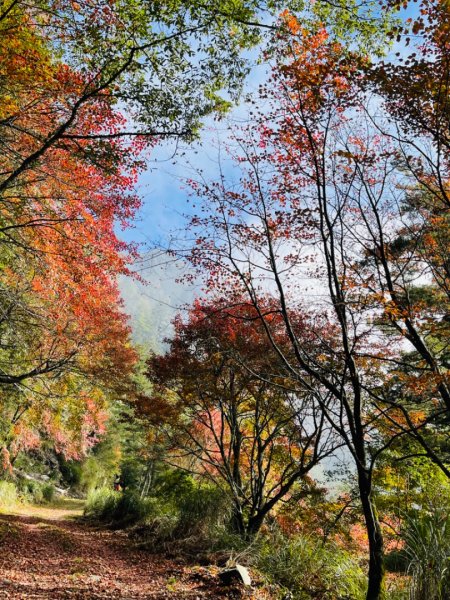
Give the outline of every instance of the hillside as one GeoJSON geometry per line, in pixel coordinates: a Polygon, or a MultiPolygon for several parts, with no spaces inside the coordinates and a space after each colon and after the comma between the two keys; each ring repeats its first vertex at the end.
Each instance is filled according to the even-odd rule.
{"type": "Polygon", "coordinates": [[[160,256],[155,253],[146,255],[137,267],[137,271],[143,281],[122,276],[119,281],[120,292],[124,302],[125,311],[130,317],[133,343],[160,353],[164,346],[164,339],[170,335],[172,330],[171,322],[175,315],[183,309],[183,305],[191,302],[195,294],[195,286],[178,281],[186,273],[186,266],[169,258],[160,256]]]}

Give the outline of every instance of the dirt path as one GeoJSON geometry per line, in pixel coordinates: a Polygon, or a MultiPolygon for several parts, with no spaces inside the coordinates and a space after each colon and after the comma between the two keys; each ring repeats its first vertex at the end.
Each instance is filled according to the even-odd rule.
{"type": "Polygon", "coordinates": [[[215,583],[215,579],[205,568],[189,566],[154,555],[134,547],[125,533],[95,528],[73,518],[81,514],[80,505],[66,505],[59,508],[24,509],[14,514],[0,514],[0,599],[19,599],[120,599],[194,599],[236,597],[226,595],[215,583]]]}

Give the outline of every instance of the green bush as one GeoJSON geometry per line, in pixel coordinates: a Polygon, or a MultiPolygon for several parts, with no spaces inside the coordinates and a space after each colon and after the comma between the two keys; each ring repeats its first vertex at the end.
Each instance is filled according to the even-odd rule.
{"type": "Polygon", "coordinates": [[[174,499],[174,504],[178,514],[178,523],[175,534],[179,536],[196,534],[197,536],[203,534],[211,538],[217,529],[225,529],[230,519],[230,515],[229,504],[226,497],[221,489],[209,484],[199,483],[192,479],[190,486],[186,486],[183,492],[178,494],[174,499]]]}
{"type": "Polygon", "coordinates": [[[63,487],[69,487],[74,490],[77,490],[80,486],[82,475],[82,463],[78,461],[68,461],[64,459],[65,458],[58,454],[59,468],[61,475],[61,483],[63,487]]]}
{"type": "Polygon", "coordinates": [[[34,504],[41,504],[45,502],[50,502],[54,499],[55,491],[54,485],[49,483],[42,483],[37,481],[24,479],[20,479],[18,482],[19,493],[22,500],[34,504]]]}
{"type": "Polygon", "coordinates": [[[37,504],[41,504],[44,499],[42,490],[42,486],[38,483],[30,481],[27,487],[29,491],[28,497],[24,498],[33,503],[37,504]]]}
{"type": "Polygon", "coordinates": [[[11,508],[15,506],[19,501],[17,488],[14,483],[2,480],[0,482],[0,508],[11,508]]]}
{"type": "Polygon", "coordinates": [[[121,495],[120,493],[113,516],[113,521],[123,526],[124,525],[132,524],[144,521],[145,519],[153,516],[154,512],[154,507],[152,502],[145,498],[141,498],[137,492],[133,490],[125,490],[121,495]]]}
{"type": "Polygon", "coordinates": [[[42,492],[43,500],[46,502],[52,502],[55,496],[55,489],[54,485],[50,484],[44,484],[42,487],[42,492]]]}
{"type": "Polygon", "coordinates": [[[230,513],[227,500],[219,489],[211,485],[198,482],[194,478],[185,476],[175,477],[180,485],[173,486],[173,474],[158,489],[158,496],[142,498],[136,491],[127,489],[123,492],[116,492],[106,487],[89,493],[85,507],[85,515],[91,519],[118,526],[140,525],[142,534],[161,543],[175,541],[181,544],[187,539],[186,549],[194,544],[198,548],[209,550],[230,545],[232,536],[227,533],[227,525],[230,519],[230,513]]]}
{"type": "Polygon", "coordinates": [[[94,520],[106,522],[111,522],[121,495],[120,492],[117,492],[109,488],[101,488],[89,492],[86,502],[84,512],[85,516],[94,520]]]}
{"type": "Polygon", "coordinates": [[[288,538],[278,531],[274,531],[261,540],[259,548],[255,548],[255,566],[259,569],[269,582],[289,591],[293,600],[362,600],[365,596],[366,579],[356,560],[334,544],[323,546],[320,541],[304,535],[298,535],[288,538]]]}

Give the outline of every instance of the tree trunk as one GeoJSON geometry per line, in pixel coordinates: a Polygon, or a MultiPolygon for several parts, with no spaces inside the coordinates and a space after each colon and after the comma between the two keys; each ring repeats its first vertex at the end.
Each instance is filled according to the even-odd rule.
{"type": "Polygon", "coordinates": [[[260,511],[253,516],[249,518],[248,523],[246,529],[246,534],[249,539],[258,533],[264,521],[266,513],[260,511]]]}
{"type": "Polygon", "coordinates": [[[244,519],[242,508],[235,507],[231,519],[231,525],[232,531],[240,536],[247,541],[250,541],[259,531],[264,521],[267,512],[260,511],[247,519],[249,520],[244,519]]]}
{"type": "Polygon", "coordinates": [[[237,534],[241,536],[245,537],[246,529],[243,516],[242,510],[239,506],[234,506],[233,509],[230,523],[232,531],[237,534]]]}
{"type": "Polygon", "coordinates": [[[384,597],[384,576],[383,553],[383,537],[375,506],[371,497],[371,483],[368,474],[360,468],[358,475],[360,497],[368,536],[369,546],[369,559],[368,584],[366,600],[382,600],[384,597]]]}

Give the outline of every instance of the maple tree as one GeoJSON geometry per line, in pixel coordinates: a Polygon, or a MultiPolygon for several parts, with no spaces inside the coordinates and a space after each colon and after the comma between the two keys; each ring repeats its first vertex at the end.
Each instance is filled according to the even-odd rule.
{"type": "MultiPolygon", "coordinates": [[[[2,191],[0,212],[1,262],[0,291],[2,315],[0,330],[2,343],[0,383],[6,391],[8,400],[2,406],[3,455],[5,468],[16,459],[19,450],[36,447],[42,435],[53,439],[56,449],[70,457],[82,456],[106,429],[108,389],[119,395],[126,386],[137,356],[128,343],[129,329],[121,309],[116,279],[119,273],[126,273],[134,250],[119,240],[114,229],[117,223],[125,224],[140,204],[133,189],[138,167],[136,158],[142,146],[115,139],[100,165],[87,158],[88,152],[84,142],[74,142],[71,148],[51,146],[38,163],[2,191]]],[[[32,16],[12,9],[1,21],[5,34],[1,37],[2,61],[1,93],[2,97],[2,176],[7,180],[21,162],[41,146],[59,111],[80,89],[83,79],[67,66],[51,59],[49,47],[39,36],[32,16]]],[[[124,118],[107,103],[99,103],[97,112],[87,111],[78,115],[78,131],[113,131],[124,118]]]]}
{"type": "MultiPolygon", "coordinates": [[[[221,113],[231,105],[224,97],[226,91],[233,101],[238,97],[249,64],[241,52],[261,41],[261,32],[279,28],[272,16],[281,8],[281,3],[252,0],[219,0],[206,4],[198,0],[171,2],[169,7],[155,1],[140,5],[128,0],[100,1],[38,0],[28,3],[17,0],[10,0],[0,12],[0,26],[3,37],[1,74],[4,100],[0,123],[0,137],[9,160],[2,171],[0,193],[20,183],[22,177],[35,171],[48,150],[53,147],[82,153],[85,159],[98,163],[114,152],[113,139],[136,137],[152,140],[172,137],[189,139],[196,134],[203,117],[211,113],[221,113]],[[119,103],[126,109],[127,119],[117,119],[114,129],[78,129],[79,121],[91,111],[94,125],[96,110],[119,103]],[[9,147],[9,138],[20,132],[25,142],[18,153],[9,147]],[[26,94],[18,103],[17,92],[26,94]],[[59,102],[52,104],[58,94],[59,102]]],[[[320,18],[334,28],[337,37],[349,36],[354,39],[356,31],[365,44],[382,43],[390,22],[372,1],[361,2],[292,3],[301,12],[304,18],[320,18]]]]}
{"type": "Polygon", "coordinates": [[[241,51],[257,43],[260,29],[273,28],[257,20],[259,2],[230,2],[223,0],[205,6],[200,2],[172,2],[169,7],[158,3],[137,4],[129,1],[74,2],[66,0],[45,0],[28,3],[12,0],[0,14],[0,25],[2,33],[2,83],[4,100],[0,124],[0,134],[5,152],[0,193],[21,184],[22,178],[32,177],[48,150],[56,146],[67,153],[80,153],[89,163],[110,165],[110,155],[115,152],[114,140],[122,138],[159,139],[174,136],[189,139],[195,134],[203,117],[209,113],[223,111],[230,104],[219,95],[223,87],[235,99],[248,68],[241,51]],[[96,126],[96,113],[119,103],[127,110],[127,118],[116,118],[113,129],[96,126]],[[21,134],[20,151],[9,143],[17,133],[21,134]],[[86,119],[90,116],[90,127],[86,128],[86,119]]]}
{"type": "MultiPolygon", "coordinates": [[[[326,390],[336,401],[322,408],[328,421],[343,438],[354,459],[358,475],[360,497],[369,539],[369,582],[367,598],[379,598],[382,586],[382,534],[371,492],[373,468],[378,451],[375,434],[376,422],[380,415],[365,391],[380,384],[381,378],[375,361],[361,355],[371,331],[360,331],[360,318],[348,313],[348,299],[352,291],[345,288],[341,276],[340,245],[332,225],[336,216],[334,204],[328,204],[326,170],[328,132],[332,135],[332,118],[340,119],[339,106],[350,92],[346,76],[350,69],[341,59],[339,46],[328,43],[326,32],[308,33],[294,20],[291,26],[295,35],[292,63],[281,70],[281,83],[277,79],[269,85],[287,89],[284,119],[278,120],[276,133],[266,125],[261,126],[261,141],[255,140],[253,147],[246,145],[241,163],[249,166],[240,192],[227,189],[222,181],[215,186],[206,185],[195,190],[206,195],[209,207],[214,201],[213,215],[200,219],[202,228],[207,227],[207,218],[214,228],[214,241],[194,249],[193,260],[205,266],[219,264],[236,286],[246,291],[261,319],[268,335],[273,340],[272,329],[261,306],[261,290],[269,277],[276,290],[275,302],[291,344],[294,361],[277,345],[273,344],[289,372],[305,386],[313,379],[315,390],[326,390]],[[301,246],[305,255],[315,244],[323,254],[332,312],[317,315],[317,320],[330,322],[328,330],[312,326],[313,334],[323,352],[311,354],[305,342],[303,330],[297,328],[291,311],[295,284],[292,269],[302,261],[301,246]],[[298,247],[290,248],[288,240],[294,240],[298,247]],[[282,248],[287,238],[288,248],[282,248]],[[280,165],[278,174],[274,166],[280,165]]],[[[216,265],[209,280],[214,288],[218,270],[216,265]]]]}
{"type": "Polygon", "coordinates": [[[175,334],[165,355],[152,357],[149,361],[149,377],[154,387],[150,398],[138,407],[150,422],[167,436],[168,450],[166,461],[212,480],[230,495],[233,506],[232,524],[235,531],[248,538],[258,532],[265,518],[280,502],[293,494],[297,498],[313,493],[315,486],[310,471],[337,448],[338,443],[318,406],[313,394],[296,388],[295,382],[286,377],[265,337],[253,307],[244,303],[224,310],[219,302],[204,304],[197,301],[186,320],[176,319],[175,334]]]}

